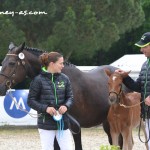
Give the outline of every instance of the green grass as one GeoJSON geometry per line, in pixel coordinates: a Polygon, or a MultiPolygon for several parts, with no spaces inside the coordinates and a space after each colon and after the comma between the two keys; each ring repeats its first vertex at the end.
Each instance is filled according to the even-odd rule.
{"type": "Polygon", "coordinates": [[[120,147],[119,146],[109,145],[102,145],[101,147],[100,145],[100,150],[120,150],[120,147]]]}

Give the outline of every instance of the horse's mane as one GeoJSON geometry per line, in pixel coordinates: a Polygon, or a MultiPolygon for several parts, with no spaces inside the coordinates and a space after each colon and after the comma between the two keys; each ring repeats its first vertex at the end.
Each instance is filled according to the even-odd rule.
{"type": "MultiPolygon", "coordinates": [[[[43,53],[49,53],[47,51],[41,50],[37,48],[25,47],[24,50],[25,50],[32,53],[33,54],[37,56],[39,56],[43,53]]],[[[64,64],[66,67],[77,67],[75,65],[67,61],[65,61],[64,64]]]]}
{"type": "Polygon", "coordinates": [[[64,64],[66,66],[71,67],[75,67],[77,66],[67,61],[65,61],[64,64]]]}
{"type": "Polygon", "coordinates": [[[37,56],[41,55],[43,53],[47,53],[47,51],[42,50],[35,48],[25,47],[24,50],[25,50],[32,53],[33,54],[37,56]]]}

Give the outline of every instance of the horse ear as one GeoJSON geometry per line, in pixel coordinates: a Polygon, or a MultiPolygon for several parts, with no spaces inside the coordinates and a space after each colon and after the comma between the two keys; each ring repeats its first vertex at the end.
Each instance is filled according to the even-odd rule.
{"type": "Polygon", "coordinates": [[[109,69],[105,69],[105,74],[106,72],[107,76],[111,76],[111,71],[109,69]]]}
{"type": "Polygon", "coordinates": [[[12,50],[15,46],[13,42],[10,42],[9,46],[9,50],[12,50]]]}
{"type": "Polygon", "coordinates": [[[23,51],[23,50],[25,46],[25,42],[19,46],[16,51],[17,55],[18,54],[23,51]]]}

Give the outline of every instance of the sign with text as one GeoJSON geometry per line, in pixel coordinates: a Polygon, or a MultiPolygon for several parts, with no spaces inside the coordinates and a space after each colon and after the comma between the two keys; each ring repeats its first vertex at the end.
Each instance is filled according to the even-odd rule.
{"type": "Polygon", "coordinates": [[[27,99],[29,90],[11,90],[11,96],[9,91],[6,95],[7,96],[0,96],[0,125],[36,125],[37,119],[38,118],[33,118],[26,112],[29,112],[34,114],[38,113],[37,112],[30,108],[27,104],[27,99]]]}

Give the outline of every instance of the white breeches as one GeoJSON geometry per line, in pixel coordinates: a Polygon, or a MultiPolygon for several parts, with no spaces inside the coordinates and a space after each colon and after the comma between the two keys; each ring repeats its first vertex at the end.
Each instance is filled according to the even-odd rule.
{"type": "Polygon", "coordinates": [[[54,150],[54,139],[56,135],[57,140],[61,150],[74,150],[74,144],[72,135],[69,129],[61,131],[61,132],[58,130],[48,130],[38,129],[40,136],[41,143],[42,149],[43,150],[54,150]]]}

